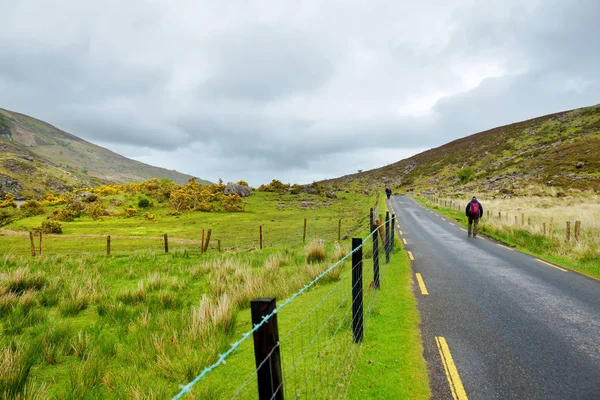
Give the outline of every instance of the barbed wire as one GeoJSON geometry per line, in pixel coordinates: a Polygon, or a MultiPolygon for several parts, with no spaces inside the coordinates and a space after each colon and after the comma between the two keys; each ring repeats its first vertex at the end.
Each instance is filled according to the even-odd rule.
{"type": "Polygon", "coordinates": [[[209,373],[220,365],[225,364],[227,358],[246,340],[255,332],[257,331],[266,323],[278,312],[304,293],[334,269],[340,265],[362,247],[383,224],[373,229],[366,238],[362,240],[361,244],[355,248],[335,263],[321,273],[314,279],[279,305],[275,310],[262,318],[261,322],[257,324],[250,330],[242,335],[241,339],[233,343],[227,351],[219,355],[217,361],[207,367],[195,378],[187,384],[180,387],[180,392],[172,398],[175,400],[179,399],[186,393],[190,392],[193,387],[209,373]]]}

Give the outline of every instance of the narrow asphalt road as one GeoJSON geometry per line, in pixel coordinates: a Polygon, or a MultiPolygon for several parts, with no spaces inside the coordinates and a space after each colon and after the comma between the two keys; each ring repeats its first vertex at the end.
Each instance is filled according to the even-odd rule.
{"type": "Polygon", "coordinates": [[[392,208],[398,219],[397,234],[406,241],[405,249],[411,252],[413,271],[424,286],[415,285],[421,317],[421,333],[434,399],[600,399],[600,282],[573,272],[559,269],[543,263],[528,255],[503,247],[489,239],[468,237],[458,224],[421,206],[409,197],[392,197],[392,208]],[[446,348],[439,338],[445,340],[446,348]]]}

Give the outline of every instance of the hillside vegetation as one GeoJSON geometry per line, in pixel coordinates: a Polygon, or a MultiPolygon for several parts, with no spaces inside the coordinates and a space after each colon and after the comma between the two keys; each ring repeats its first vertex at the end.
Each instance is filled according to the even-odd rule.
{"type": "MultiPolygon", "coordinates": [[[[77,188],[95,186],[102,183],[122,183],[147,180],[152,178],[169,179],[181,184],[185,183],[191,176],[174,171],[152,166],[127,158],[58,129],[51,125],[31,117],[0,108],[0,193],[11,193],[22,198],[40,198],[49,193],[77,188]]],[[[201,184],[209,182],[200,180],[201,184]]]]}
{"type": "Polygon", "coordinates": [[[462,138],[384,167],[327,181],[323,183],[347,187],[365,187],[375,183],[380,186],[389,186],[398,191],[427,191],[459,196],[463,193],[485,193],[491,196],[508,197],[533,194],[544,195],[552,193],[559,196],[568,189],[600,191],[600,105],[588,107],[549,115],[492,129],[462,138]]]}

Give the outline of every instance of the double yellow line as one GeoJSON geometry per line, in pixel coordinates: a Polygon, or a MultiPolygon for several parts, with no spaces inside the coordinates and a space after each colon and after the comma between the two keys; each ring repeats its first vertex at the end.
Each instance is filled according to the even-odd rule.
{"type": "Polygon", "coordinates": [[[438,347],[444,368],[449,384],[453,399],[456,400],[469,400],[459,375],[445,338],[440,336],[441,337],[435,337],[437,347],[438,347]]]}

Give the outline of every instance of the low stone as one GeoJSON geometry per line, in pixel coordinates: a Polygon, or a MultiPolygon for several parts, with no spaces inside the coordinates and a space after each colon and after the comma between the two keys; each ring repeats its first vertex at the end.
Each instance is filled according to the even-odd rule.
{"type": "Polygon", "coordinates": [[[583,167],[583,163],[582,162],[578,162],[576,165],[576,166],[577,169],[581,169],[583,167]]]}
{"type": "Polygon", "coordinates": [[[252,193],[252,189],[247,186],[240,185],[236,183],[230,182],[226,185],[224,192],[227,195],[231,195],[236,194],[240,196],[241,197],[246,197],[251,195],[252,193]]]}

